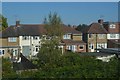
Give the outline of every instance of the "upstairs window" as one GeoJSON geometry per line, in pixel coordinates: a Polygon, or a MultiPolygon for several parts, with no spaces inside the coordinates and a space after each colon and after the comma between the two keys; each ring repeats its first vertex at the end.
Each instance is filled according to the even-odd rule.
{"type": "Polygon", "coordinates": [[[111,24],[110,23],[109,28],[115,28],[117,26],[115,24],[111,24]]]}
{"type": "Polygon", "coordinates": [[[89,38],[92,38],[92,34],[89,34],[89,38]]]}
{"type": "Polygon", "coordinates": [[[71,34],[65,34],[64,36],[63,34],[63,39],[71,39],[71,34]]]}
{"type": "Polygon", "coordinates": [[[24,36],[23,35],[22,40],[29,40],[29,36],[24,36]]]}
{"type": "Polygon", "coordinates": [[[15,37],[9,37],[8,40],[8,42],[17,42],[17,38],[15,37]]]}
{"type": "Polygon", "coordinates": [[[38,36],[33,36],[33,40],[38,40],[38,36]]]}
{"type": "Polygon", "coordinates": [[[116,38],[116,34],[110,34],[110,38],[116,38]]]}
{"type": "Polygon", "coordinates": [[[101,39],[105,39],[105,34],[98,34],[98,38],[101,39]]]}

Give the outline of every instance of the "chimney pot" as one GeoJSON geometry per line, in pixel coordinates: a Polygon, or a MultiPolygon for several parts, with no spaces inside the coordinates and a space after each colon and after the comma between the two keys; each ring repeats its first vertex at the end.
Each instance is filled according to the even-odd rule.
{"type": "Polygon", "coordinates": [[[98,22],[98,23],[103,24],[103,19],[99,19],[98,22]]]}
{"type": "Polygon", "coordinates": [[[20,27],[20,21],[16,21],[16,27],[20,27]]]}

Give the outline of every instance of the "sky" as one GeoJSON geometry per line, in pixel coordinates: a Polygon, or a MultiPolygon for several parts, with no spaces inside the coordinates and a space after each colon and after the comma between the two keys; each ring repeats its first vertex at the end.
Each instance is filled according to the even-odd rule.
{"type": "Polygon", "coordinates": [[[63,23],[66,24],[76,25],[83,24],[91,24],[93,22],[97,22],[97,20],[101,18],[105,20],[103,21],[111,21],[115,22],[118,21],[118,2],[2,2],[2,13],[8,20],[8,24],[11,25],[15,24],[15,22],[17,19],[20,20],[21,24],[42,24],[45,17],[48,17],[48,15],[50,12],[52,13],[56,12],[61,18],[63,23]]]}
{"type": "MultiPolygon", "coordinates": [[[[120,0],[29,0],[29,2],[118,2],[120,0]]],[[[0,0],[3,2],[28,2],[28,0],[0,0]]]]}

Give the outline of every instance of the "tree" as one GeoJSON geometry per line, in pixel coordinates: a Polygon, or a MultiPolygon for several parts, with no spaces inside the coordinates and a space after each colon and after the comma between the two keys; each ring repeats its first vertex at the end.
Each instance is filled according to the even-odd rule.
{"type": "Polygon", "coordinates": [[[50,64],[51,65],[52,65],[51,67],[52,68],[53,68],[56,66],[51,64],[55,64],[53,63],[57,63],[57,60],[58,62],[60,56],[62,53],[61,49],[59,47],[58,49],[60,38],[61,40],[62,32],[62,22],[60,18],[57,14],[57,13],[52,14],[50,13],[47,19],[46,17],[44,20],[45,27],[47,31],[47,37],[50,37],[50,40],[45,40],[41,41],[45,43],[42,43],[40,50],[40,52],[38,54],[39,62],[41,67],[44,67],[44,69],[47,69],[48,65],[50,69],[50,64]]]}
{"type": "Polygon", "coordinates": [[[17,74],[16,73],[13,69],[13,66],[11,65],[13,65],[11,61],[10,63],[10,60],[6,58],[7,59],[3,58],[2,59],[2,78],[17,78],[17,74]]]}
{"type": "Polygon", "coordinates": [[[6,29],[8,27],[7,18],[6,18],[2,15],[0,15],[0,24],[2,28],[0,28],[0,31],[6,29]]]}
{"type": "Polygon", "coordinates": [[[57,36],[59,38],[61,38],[62,34],[63,34],[62,29],[62,23],[61,19],[57,14],[57,13],[52,14],[50,13],[48,17],[49,18],[45,18],[44,21],[45,26],[48,33],[47,35],[52,37],[56,37],[57,36]]]}
{"type": "Polygon", "coordinates": [[[89,26],[85,24],[81,24],[77,26],[76,30],[81,31],[85,30],[83,29],[89,26]]]}

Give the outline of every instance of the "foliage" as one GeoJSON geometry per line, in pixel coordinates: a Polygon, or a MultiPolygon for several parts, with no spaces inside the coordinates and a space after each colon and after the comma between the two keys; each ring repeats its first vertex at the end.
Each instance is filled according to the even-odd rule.
{"type": "MultiPolygon", "coordinates": [[[[118,59],[114,58],[112,58],[110,62],[103,62],[99,60],[97,60],[93,57],[81,56],[79,54],[70,52],[67,52],[63,55],[57,55],[59,56],[58,58],[56,54],[56,57],[53,57],[53,55],[41,54],[41,57],[39,57],[40,60],[47,61],[43,64],[38,60],[37,66],[38,65],[39,65],[39,69],[36,71],[23,71],[20,75],[19,73],[19,77],[17,74],[18,77],[23,78],[109,78],[113,79],[118,77],[119,76],[118,74],[118,70],[120,67],[119,65],[118,67],[118,59]],[[43,56],[45,57],[42,57],[43,56]]],[[[8,62],[8,60],[5,60],[4,59],[3,70],[5,69],[4,73],[3,71],[3,75],[4,79],[6,76],[7,78],[12,77],[12,78],[16,77],[16,75],[10,67],[12,67],[8,65],[12,64],[8,62]],[[6,65],[5,66],[5,61],[7,61],[6,63],[6,65]]],[[[57,52],[58,54],[60,53],[58,52],[57,52]]]]}
{"type": "Polygon", "coordinates": [[[44,20],[44,24],[46,25],[46,29],[48,33],[47,35],[50,36],[54,37],[55,36],[59,37],[59,39],[62,35],[63,34],[62,29],[62,23],[61,19],[58,15],[57,13],[52,14],[50,13],[47,19],[46,17],[44,20]]]}
{"type": "Polygon", "coordinates": [[[4,59],[3,57],[2,62],[2,77],[5,78],[17,78],[17,74],[16,73],[13,69],[12,64],[9,59],[4,59]]]}
{"type": "Polygon", "coordinates": [[[2,24],[2,28],[1,27],[0,30],[1,32],[1,29],[3,30],[7,28],[8,27],[7,18],[3,17],[5,16],[0,15],[0,24],[2,24]]]}
{"type": "Polygon", "coordinates": [[[76,30],[81,31],[83,31],[84,27],[85,28],[89,26],[85,24],[81,24],[77,26],[76,30]]]}
{"type": "MultiPolygon", "coordinates": [[[[41,49],[40,47],[40,52],[38,53],[39,63],[40,67],[43,67],[44,64],[44,68],[47,68],[45,67],[51,64],[56,63],[59,59],[59,58],[61,55],[61,51],[58,47],[58,42],[57,44],[56,40],[47,40],[44,45],[43,43],[41,49]],[[56,54],[56,52],[57,52],[57,53],[56,54]],[[48,63],[49,63],[49,64],[48,65],[48,63]]],[[[53,64],[52,68],[54,66],[53,64]]]]}

